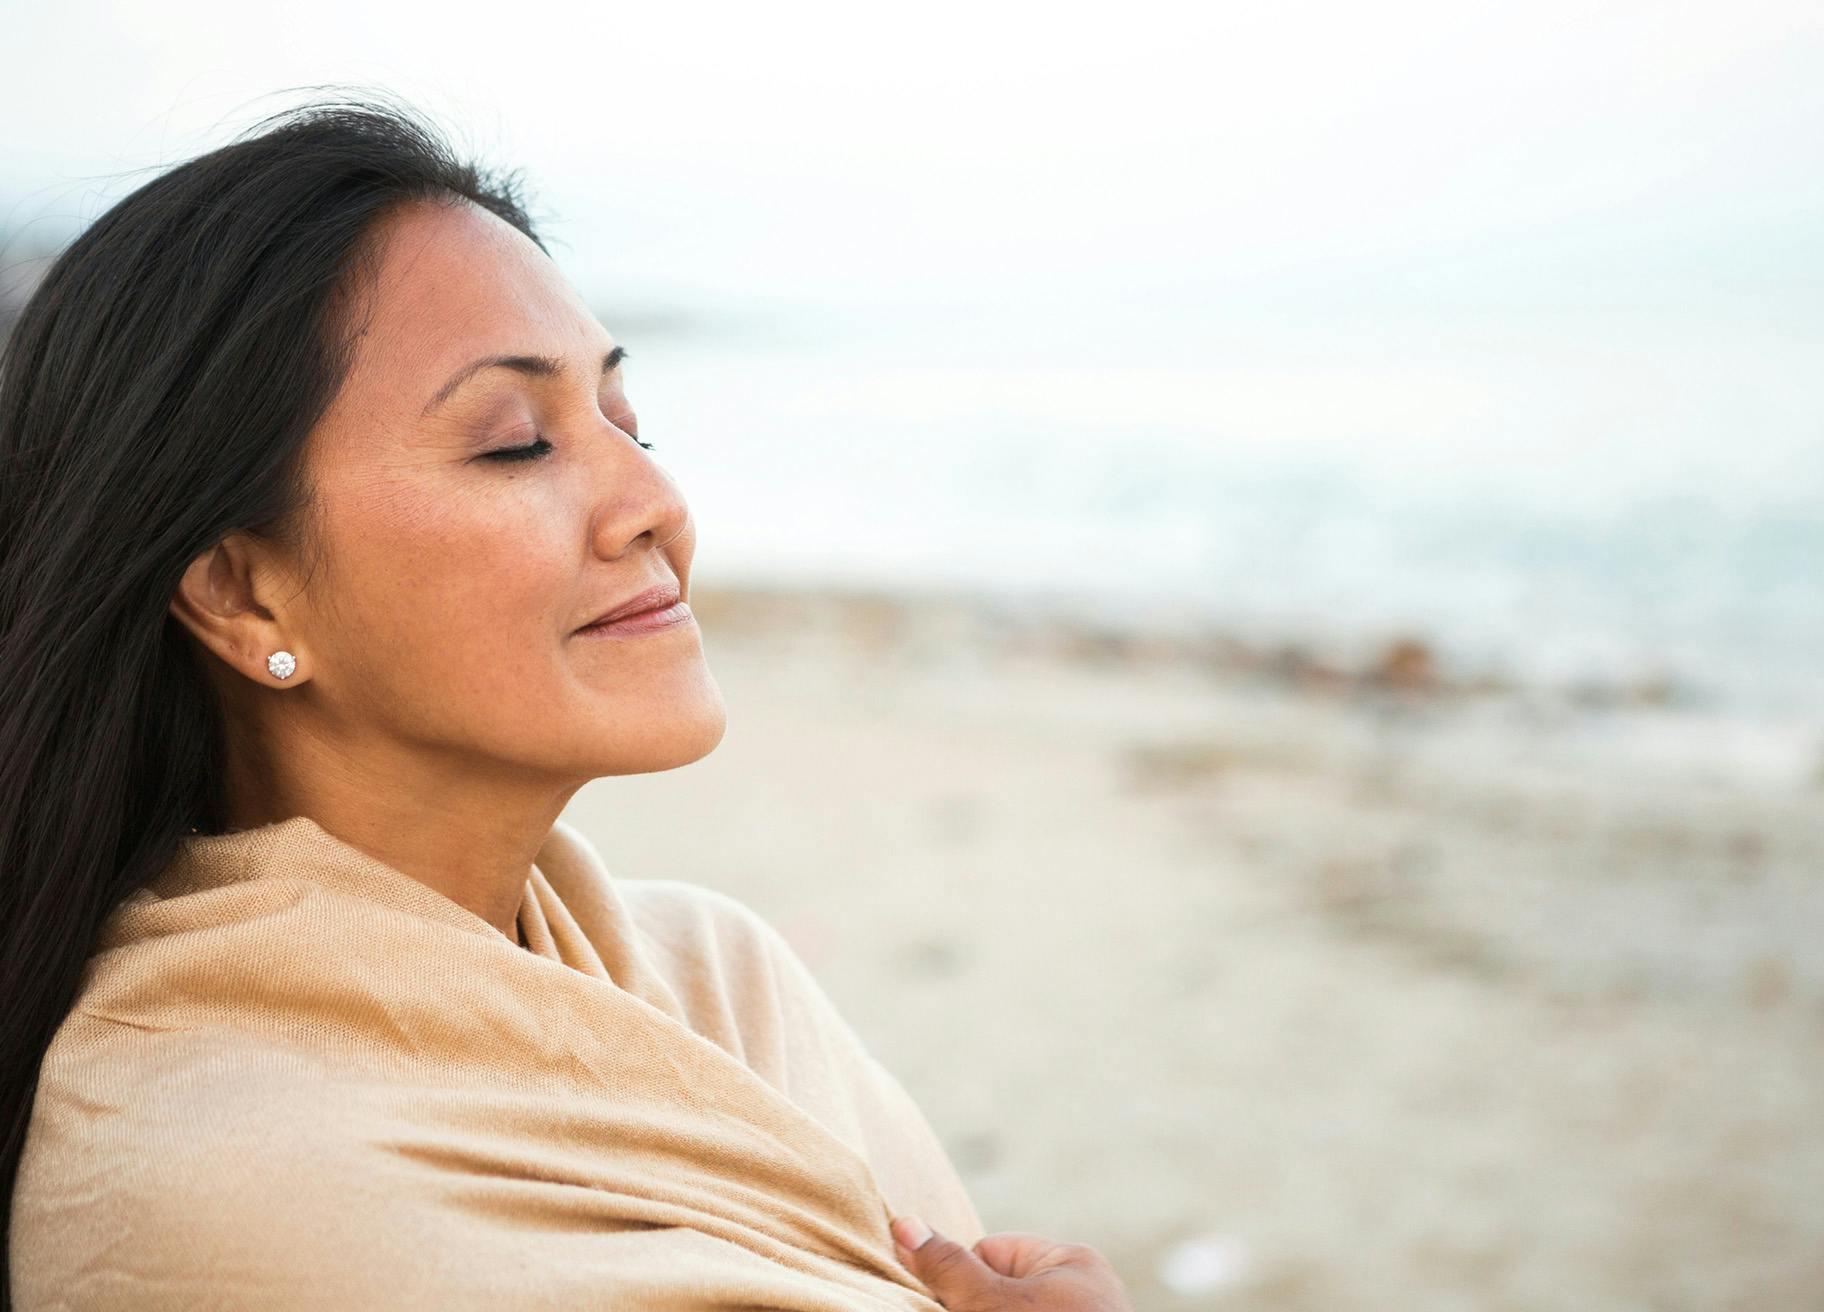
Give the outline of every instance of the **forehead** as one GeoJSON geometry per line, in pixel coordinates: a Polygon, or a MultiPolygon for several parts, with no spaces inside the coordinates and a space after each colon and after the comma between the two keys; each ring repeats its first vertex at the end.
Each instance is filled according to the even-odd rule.
{"type": "Polygon", "coordinates": [[[585,304],[539,247],[506,221],[465,200],[457,204],[421,202],[409,205],[383,221],[359,320],[361,327],[348,386],[357,396],[379,387],[418,407],[454,370],[488,353],[573,353],[578,341],[599,342],[604,335],[585,304]]]}

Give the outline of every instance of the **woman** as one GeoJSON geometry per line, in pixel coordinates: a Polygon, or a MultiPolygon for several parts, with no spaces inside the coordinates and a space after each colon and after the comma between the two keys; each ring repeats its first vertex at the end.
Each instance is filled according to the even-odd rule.
{"type": "Polygon", "coordinates": [[[730,896],[676,881],[615,878],[559,812],[590,778],[676,768],[714,750],[726,718],[688,602],[694,532],[684,499],[641,441],[616,345],[549,261],[511,181],[462,163],[409,111],[356,99],[294,109],[146,184],[100,217],[53,265],[8,338],[0,387],[0,787],[8,1281],[17,1308],[201,1307],[1125,1308],[1118,1280],[1094,1251],[1015,1232],[988,1237],[928,1124],[772,928],[730,896]]]}

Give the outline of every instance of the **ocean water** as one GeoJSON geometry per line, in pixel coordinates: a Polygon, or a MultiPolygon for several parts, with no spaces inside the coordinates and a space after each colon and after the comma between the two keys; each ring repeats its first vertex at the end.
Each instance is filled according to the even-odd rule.
{"type": "Polygon", "coordinates": [[[698,578],[962,587],[1154,628],[1213,628],[1265,641],[1303,641],[1349,660],[1400,634],[1426,639],[1450,668],[1554,687],[1666,680],[1688,707],[1824,728],[1824,342],[1795,327],[1712,315],[1695,321],[1630,309],[1573,316],[1331,304],[1317,294],[1292,307],[1157,290],[1145,296],[1035,296],[1000,301],[932,298],[706,304],[661,315],[604,304],[598,314],[629,351],[628,388],[653,451],[690,497],[699,532],[698,578]]]}

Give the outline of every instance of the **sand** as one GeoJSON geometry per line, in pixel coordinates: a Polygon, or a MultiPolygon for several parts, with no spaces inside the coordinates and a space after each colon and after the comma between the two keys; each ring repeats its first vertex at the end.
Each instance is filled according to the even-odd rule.
{"type": "Polygon", "coordinates": [[[696,588],[692,598],[730,719],[716,752],[681,770],[593,782],[569,809],[621,876],[685,878],[734,893],[784,931],[867,1042],[911,1090],[952,1152],[990,1230],[1023,1229],[1096,1246],[1117,1264],[1139,1309],[1800,1309],[1824,1305],[1824,776],[1723,749],[1731,726],[1652,687],[1570,695],[1453,683],[1415,642],[1358,671],[1232,644],[1109,636],[956,598],[696,588]]]}

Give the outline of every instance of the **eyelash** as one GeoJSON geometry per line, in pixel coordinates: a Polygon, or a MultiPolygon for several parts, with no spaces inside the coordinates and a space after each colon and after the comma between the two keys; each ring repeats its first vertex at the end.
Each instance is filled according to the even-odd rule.
{"type": "MultiPolygon", "coordinates": [[[[556,448],[539,434],[534,442],[524,447],[503,449],[487,453],[482,458],[504,463],[512,463],[540,459],[556,448]]],[[[644,442],[636,435],[629,435],[631,440],[644,449],[653,450],[656,444],[644,442]]]]}

